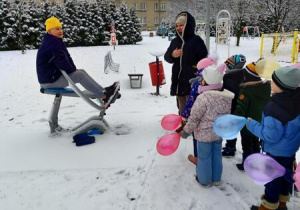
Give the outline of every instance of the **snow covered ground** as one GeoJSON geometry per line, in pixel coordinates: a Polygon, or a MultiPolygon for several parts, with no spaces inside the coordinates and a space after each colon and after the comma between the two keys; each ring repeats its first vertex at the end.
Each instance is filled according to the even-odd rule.
{"type": "MultiPolygon", "coordinates": [[[[231,159],[223,159],[223,182],[219,187],[203,188],[194,180],[195,166],[187,160],[187,155],[192,153],[192,138],[182,140],[176,153],[170,156],[160,156],[156,150],[156,141],[167,132],[160,127],[162,116],[177,112],[175,98],[169,96],[171,65],[163,61],[167,83],[160,88],[160,96],[150,95],[156,91],[151,82],[148,63],[156,60],[149,52],[165,52],[169,44],[168,38],[150,37],[147,31],[139,44],[130,46],[116,46],[115,50],[110,46],[68,48],[78,68],[83,68],[103,86],[107,86],[116,80],[120,80],[122,98],[109,108],[105,117],[113,129],[102,135],[97,135],[95,144],[77,147],[72,142],[72,136],[66,132],[54,137],[49,136],[48,116],[53,100],[53,96],[40,94],[35,69],[36,49],[23,54],[18,51],[0,52],[0,86],[1,90],[0,105],[0,210],[122,210],[165,210],[210,209],[215,210],[248,209],[253,204],[259,204],[259,200],[264,188],[256,184],[244,173],[237,170],[235,164],[241,162],[241,146],[239,140],[237,155],[231,159]],[[120,73],[103,74],[104,56],[108,51],[112,51],[113,61],[120,64],[120,73]],[[130,89],[128,73],[144,73],[142,89],[130,89]]],[[[63,97],[59,117],[59,124],[65,128],[71,128],[98,112],[78,98],[69,98],[63,97]]],[[[236,48],[234,38],[231,44],[230,54],[242,53],[247,57],[247,61],[256,61],[259,56],[259,39],[252,40],[242,39],[240,46],[236,48]]],[[[226,46],[218,46],[218,53],[222,62],[228,57],[226,46]]],[[[296,195],[288,205],[292,209],[300,209],[300,199],[296,195]]],[[[211,51],[216,48],[212,38],[211,51]]],[[[300,159],[299,151],[296,158],[300,159]]]]}

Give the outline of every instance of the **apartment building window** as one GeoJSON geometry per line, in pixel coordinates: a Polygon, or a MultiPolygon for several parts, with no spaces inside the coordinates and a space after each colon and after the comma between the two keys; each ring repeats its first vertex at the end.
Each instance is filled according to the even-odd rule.
{"type": "Polygon", "coordinates": [[[166,4],[160,4],[159,6],[159,3],[155,3],[154,6],[154,11],[166,11],[166,4]]]}
{"type": "Polygon", "coordinates": [[[160,11],[166,11],[166,4],[161,4],[160,7],[160,11]]]}
{"type": "Polygon", "coordinates": [[[159,24],[159,17],[154,17],[154,24],[157,25],[159,24]]]}
{"type": "Polygon", "coordinates": [[[142,11],[146,11],[146,3],[140,3],[140,10],[142,11]]]}
{"type": "Polygon", "coordinates": [[[156,3],[154,5],[154,11],[159,11],[159,5],[160,4],[156,3]]]}
{"type": "Polygon", "coordinates": [[[136,10],[138,10],[138,4],[137,3],[133,3],[132,7],[136,10]]]}
{"type": "Polygon", "coordinates": [[[141,17],[140,20],[140,24],[142,25],[146,25],[146,17],[141,17]]]}

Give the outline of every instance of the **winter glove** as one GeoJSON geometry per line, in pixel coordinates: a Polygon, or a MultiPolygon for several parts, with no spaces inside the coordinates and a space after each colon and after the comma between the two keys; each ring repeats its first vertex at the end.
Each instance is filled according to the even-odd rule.
{"type": "Polygon", "coordinates": [[[183,139],[187,139],[190,134],[186,133],[185,131],[181,131],[180,134],[183,139]]]}
{"type": "Polygon", "coordinates": [[[190,84],[194,84],[195,82],[199,82],[200,83],[202,79],[202,76],[197,76],[197,77],[190,79],[189,82],[190,84]]]}
{"type": "Polygon", "coordinates": [[[180,126],[176,129],[176,133],[180,133],[183,129],[186,124],[186,121],[187,120],[183,119],[180,126]]]}

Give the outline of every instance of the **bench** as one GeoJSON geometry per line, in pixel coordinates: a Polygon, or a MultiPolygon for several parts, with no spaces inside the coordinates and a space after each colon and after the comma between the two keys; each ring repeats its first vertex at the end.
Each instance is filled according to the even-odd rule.
{"type": "Polygon", "coordinates": [[[104,62],[104,72],[106,75],[109,71],[110,70],[114,71],[115,72],[119,72],[119,67],[121,65],[116,63],[112,60],[112,56],[110,51],[105,55],[104,62]]]}
{"type": "Polygon", "coordinates": [[[58,115],[62,98],[63,97],[78,97],[82,99],[87,103],[98,111],[99,111],[99,115],[96,115],[89,118],[75,127],[70,130],[74,135],[92,130],[93,129],[97,129],[103,133],[110,128],[107,122],[104,118],[105,113],[106,109],[104,105],[104,102],[92,93],[86,90],[82,91],[78,88],[74,82],[73,82],[65,71],[61,70],[62,73],[69,83],[70,88],[45,88],[41,87],[40,90],[41,93],[46,94],[55,95],[54,99],[50,113],[48,123],[49,121],[50,133],[54,135],[62,131],[62,127],[58,123],[58,115]],[[95,99],[99,101],[96,103],[90,99],[95,99]]]}

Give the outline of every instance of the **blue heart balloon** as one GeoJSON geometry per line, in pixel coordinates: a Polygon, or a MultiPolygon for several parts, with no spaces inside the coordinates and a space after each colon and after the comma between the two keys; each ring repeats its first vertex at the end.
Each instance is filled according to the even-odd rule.
{"type": "Polygon", "coordinates": [[[225,114],[217,118],[214,122],[213,127],[214,131],[217,135],[221,137],[225,140],[230,140],[236,138],[236,137],[240,131],[245,125],[247,121],[248,120],[244,117],[242,117],[234,115],[229,114],[225,114]]]}

